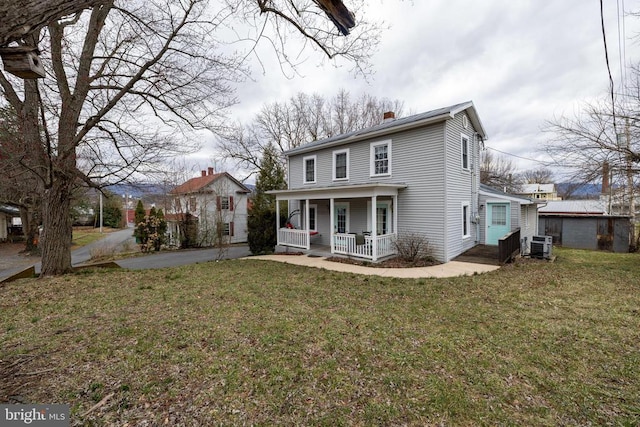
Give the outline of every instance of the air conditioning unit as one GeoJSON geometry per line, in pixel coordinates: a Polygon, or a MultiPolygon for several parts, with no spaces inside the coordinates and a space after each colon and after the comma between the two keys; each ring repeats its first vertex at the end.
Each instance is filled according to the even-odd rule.
{"type": "Polygon", "coordinates": [[[552,255],[552,244],[553,240],[552,236],[532,236],[530,256],[533,258],[546,259],[550,259],[552,255]]]}

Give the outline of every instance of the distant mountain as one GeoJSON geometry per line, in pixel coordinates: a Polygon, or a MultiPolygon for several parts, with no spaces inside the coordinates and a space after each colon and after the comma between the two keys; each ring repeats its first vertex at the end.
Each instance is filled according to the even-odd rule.
{"type": "Polygon", "coordinates": [[[601,184],[596,184],[586,183],[588,184],[564,182],[556,185],[558,195],[565,199],[597,199],[601,193],[601,184]]]}

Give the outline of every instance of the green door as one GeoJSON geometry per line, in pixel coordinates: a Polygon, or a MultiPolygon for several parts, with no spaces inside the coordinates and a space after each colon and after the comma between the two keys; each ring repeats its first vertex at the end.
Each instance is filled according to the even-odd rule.
{"type": "Polygon", "coordinates": [[[486,245],[498,245],[499,239],[508,233],[511,229],[510,218],[510,203],[487,203],[487,222],[486,245]]]}

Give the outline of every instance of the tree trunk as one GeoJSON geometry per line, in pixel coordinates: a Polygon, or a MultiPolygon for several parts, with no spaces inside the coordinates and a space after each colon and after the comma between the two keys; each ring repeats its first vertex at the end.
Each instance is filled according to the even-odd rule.
{"type": "Polygon", "coordinates": [[[8,44],[9,42],[19,40],[27,34],[31,33],[55,20],[68,15],[79,12],[82,10],[106,2],[103,0],[41,0],[37,1],[29,0],[14,0],[12,1],[4,0],[0,2],[0,46],[8,44]]]}
{"type": "Polygon", "coordinates": [[[53,185],[44,191],[43,228],[43,236],[41,236],[42,252],[42,265],[41,276],[50,276],[64,274],[71,271],[71,257],[72,223],[70,213],[71,189],[68,180],[63,176],[58,176],[53,180],[53,185]]]}
{"type": "Polygon", "coordinates": [[[38,219],[38,214],[35,208],[31,206],[26,207],[21,207],[20,212],[23,227],[23,231],[25,238],[25,252],[36,256],[39,252],[37,237],[39,224],[38,219]]]}

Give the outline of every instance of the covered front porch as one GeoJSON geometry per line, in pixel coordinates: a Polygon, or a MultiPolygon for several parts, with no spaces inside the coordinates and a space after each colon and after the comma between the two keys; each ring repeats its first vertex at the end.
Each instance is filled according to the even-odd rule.
{"type": "Polygon", "coordinates": [[[350,256],[375,261],[392,256],[396,254],[394,242],[397,235],[398,219],[398,192],[405,185],[385,184],[367,184],[304,189],[272,191],[268,193],[276,194],[277,230],[277,245],[310,251],[313,245],[319,246],[324,245],[329,248],[331,254],[350,256]],[[282,202],[287,202],[289,215],[286,219],[280,217],[280,207],[282,202]]]}

